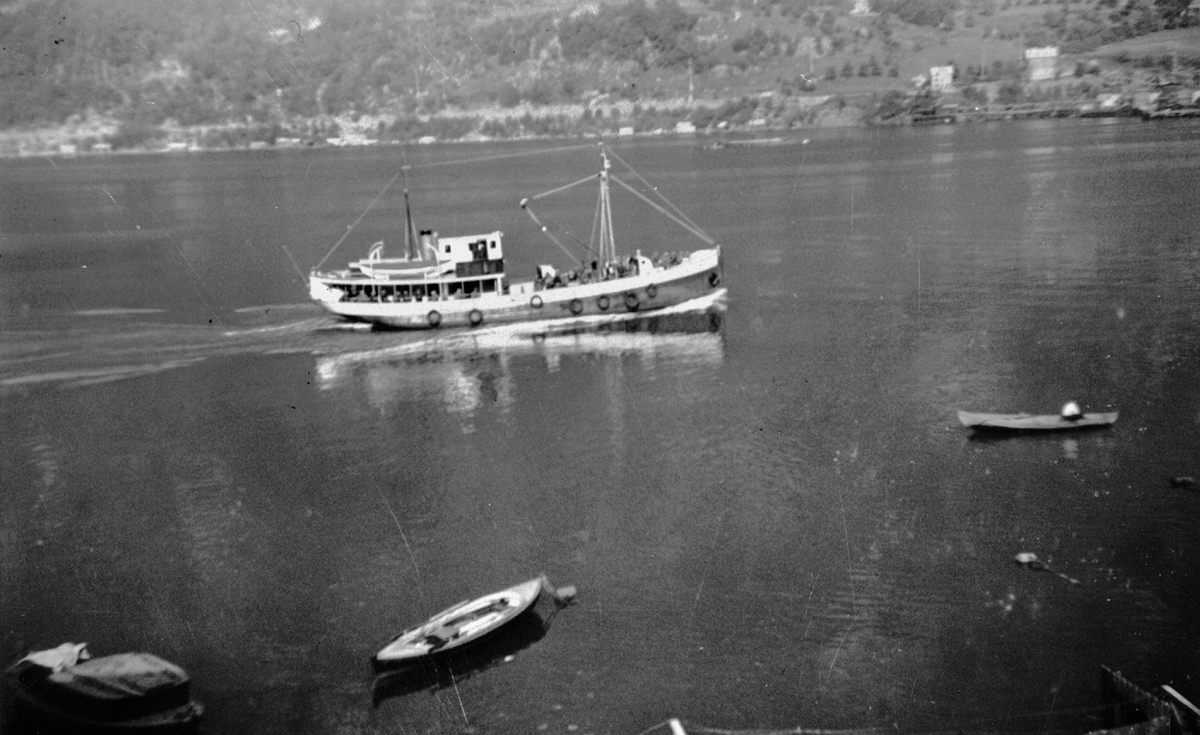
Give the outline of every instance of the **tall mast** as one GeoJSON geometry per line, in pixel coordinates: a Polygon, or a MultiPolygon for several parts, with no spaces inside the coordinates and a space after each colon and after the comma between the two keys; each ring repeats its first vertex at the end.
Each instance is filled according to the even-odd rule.
{"type": "Polygon", "coordinates": [[[407,172],[411,166],[405,165],[401,167],[404,175],[404,187],[403,191],[405,204],[405,222],[404,226],[405,256],[406,260],[422,260],[424,255],[419,246],[411,211],[407,183],[407,172]]]}
{"type": "Polygon", "coordinates": [[[417,241],[409,201],[407,187],[404,191],[405,207],[405,251],[407,260],[421,260],[423,256],[417,249],[417,241]]]}
{"type": "Polygon", "coordinates": [[[600,257],[603,262],[611,262],[616,260],[616,251],[612,221],[608,174],[611,165],[604,149],[601,148],[603,166],[599,177],[600,181],[600,257]]]}

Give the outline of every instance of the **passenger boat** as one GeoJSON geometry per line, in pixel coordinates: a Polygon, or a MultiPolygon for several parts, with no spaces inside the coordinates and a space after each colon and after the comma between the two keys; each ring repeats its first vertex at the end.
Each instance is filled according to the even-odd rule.
{"type": "Polygon", "coordinates": [[[3,680],[3,704],[0,728],[4,733],[70,733],[77,735],[140,733],[147,735],[169,735],[197,733],[203,707],[191,699],[189,676],[180,667],[148,653],[125,653],[91,659],[84,644],[66,643],[56,648],[31,653],[6,671],[3,680]]]}
{"type": "Polygon", "coordinates": [[[406,194],[405,256],[383,257],[383,243],[376,243],[366,258],[352,262],[343,270],[320,271],[320,263],[309,276],[310,297],[329,312],[345,319],[389,328],[424,329],[442,327],[476,327],[489,324],[653,312],[722,291],[723,265],[720,246],[652,187],[647,186],[661,201],[655,201],[611,173],[610,154],[643,183],[647,182],[602,144],[600,173],[523,200],[519,204],[558,247],[571,254],[530,208],[533,201],[593,181],[599,182],[599,194],[589,250],[571,269],[561,271],[549,265],[538,266],[535,278],[510,281],[505,267],[503,232],[442,237],[430,229],[416,235],[406,194]],[[646,256],[637,248],[628,257],[618,257],[613,232],[609,182],[615,182],[710,246],[702,249],[646,256]]]}
{"type": "Polygon", "coordinates": [[[546,577],[541,576],[501,591],[458,603],[434,615],[416,627],[405,630],[371,658],[372,665],[378,671],[419,662],[429,657],[447,654],[463,648],[493,633],[534,605],[543,590],[552,590],[546,577]]]}
{"type": "Polygon", "coordinates": [[[1023,431],[1043,431],[1072,430],[1107,427],[1115,423],[1118,417],[1118,412],[1104,413],[1082,413],[1078,418],[1070,419],[1057,414],[1046,415],[977,413],[959,410],[957,415],[964,426],[978,430],[1023,431]]]}

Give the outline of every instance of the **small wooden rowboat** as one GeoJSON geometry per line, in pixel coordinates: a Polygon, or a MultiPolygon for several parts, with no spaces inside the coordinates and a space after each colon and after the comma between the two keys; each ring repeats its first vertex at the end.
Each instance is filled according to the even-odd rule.
{"type": "Polygon", "coordinates": [[[147,653],[125,653],[91,659],[84,644],[66,643],[54,649],[33,652],[4,672],[0,713],[0,730],[6,733],[71,733],[75,735],[116,735],[120,733],[138,733],[142,735],[196,735],[204,707],[190,698],[190,677],[180,667],[147,653]]]}
{"type": "Polygon", "coordinates": [[[400,667],[417,662],[427,657],[442,655],[462,648],[492,633],[514,619],[533,605],[543,590],[552,590],[548,580],[543,575],[501,591],[458,603],[434,615],[418,626],[404,631],[371,658],[375,670],[400,667]]]}
{"type": "Polygon", "coordinates": [[[1047,415],[978,413],[962,411],[958,411],[959,420],[964,426],[977,430],[1028,431],[1046,431],[1071,430],[1108,427],[1117,422],[1118,412],[1104,413],[1085,413],[1074,419],[1068,419],[1056,414],[1047,415]]]}

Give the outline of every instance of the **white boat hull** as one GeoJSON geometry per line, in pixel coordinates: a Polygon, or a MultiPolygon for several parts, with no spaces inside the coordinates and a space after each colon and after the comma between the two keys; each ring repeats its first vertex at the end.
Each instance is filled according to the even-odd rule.
{"type": "Polygon", "coordinates": [[[533,605],[548,582],[543,576],[488,595],[459,603],[436,614],[420,625],[403,632],[371,658],[373,666],[378,669],[405,665],[433,655],[444,654],[460,649],[499,629],[533,605]]]}
{"type": "MultiPolygon", "coordinates": [[[[721,289],[722,265],[719,247],[693,252],[679,264],[625,277],[546,288],[536,287],[532,281],[512,284],[506,292],[454,298],[425,298],[406,301],[366,300],[346,300],[336,285],[346,281],[335,276],[313,274],[310,279],[310,294],[324,309],[342,318],[398,329],[424,329],[440,327],[475,327],[480,325],[590,316],[651,312],[684,303],[721,289]]],[[[374,286],[387,286],[387,281],[362,281],[374,286]]]]}

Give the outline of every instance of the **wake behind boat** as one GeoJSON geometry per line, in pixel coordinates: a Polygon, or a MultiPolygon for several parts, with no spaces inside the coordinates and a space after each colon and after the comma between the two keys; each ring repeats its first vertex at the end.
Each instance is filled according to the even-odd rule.
{"type": "MultiPolygon", "coordinates": [[[[332,314],[354,321],[395,328],[477,327],[486,324],[652,312],[681,304],[721,290],[723,268],[720,246],[664,197],[657,203],[612,174],[608,148],[601,146],[601,172],[521,201],[521,206],[557,246],[570,253],[529,207],[535,200],[598,180],[600,190],[593,227],[593,239],[577,266],[561,272],[549,265],[538,266],[536,278],[509,281],[505,267],[502,231],[445,238],[428,229],[416,236],[406,198],[406,240],[410,243],[405,258],[385,258],[378,242],[366,259],[354,261],[341,271],[312,271],[309,282],[311,298],[332,314]],[[614,240],[609,181],[615,182],[712,247],[651,257],[637,249],[627,257],[618,257],[614,240]]],[[[645,180],[625,164],[641,182],[645,180]]]]}

